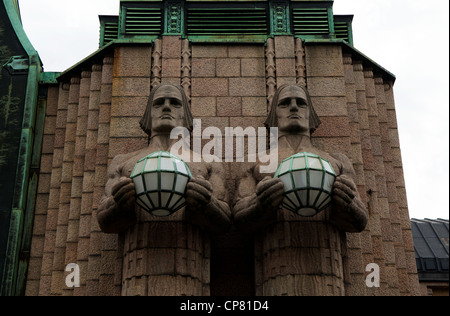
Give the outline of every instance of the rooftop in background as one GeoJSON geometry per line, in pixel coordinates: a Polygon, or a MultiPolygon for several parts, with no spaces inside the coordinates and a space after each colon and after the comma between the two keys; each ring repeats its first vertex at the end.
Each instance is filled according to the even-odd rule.
{"type": "Polygon", "coordinates": [[[411,222],[414,246],[417,266],[420,281],[449,281],[449,219],[416,219],[412,218],[411,222]]]}

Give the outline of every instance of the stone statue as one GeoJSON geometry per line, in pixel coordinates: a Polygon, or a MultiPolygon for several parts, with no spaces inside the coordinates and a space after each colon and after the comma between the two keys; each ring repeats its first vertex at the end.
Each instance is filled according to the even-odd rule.
{"type": "Polygon", "coordinates": [[[258,293],[265,295],[324,295],[331,291],[335,295],[343,294],[344,288],[343,284],[344,274],[342,262],[345,251],[342,247],[340,238],[343,232],[361,232],[367,224],[367,211],[361,200],[354,181],[355,173],[351,162],[344,154],[331,154],[314,147],[311,141],[311,135],[321,123],[314,109],[308,92],[304,87],[297,85],[283,85],[277,91],[272,102],[272,107],[265,124],[267,128],[278,127],[278,148],[279,162],[299,152],[310,152],[328,160],[332,165],[337,175],[334,187],[332,205],[313,217],[301,217],[289,211],[280,209],[285,187],[279,178],[273,178],[273,174],[261,174],[259,168],[259,163],[248,164],[244,168],[238,188],[238,194],[233,211],[235,225],[242,231],[262,234],[261,238],[256,238],[261,243],[258,247],[262,252],[256,255],[256,260],[262,262],[261,270],[264,275],[257,288],[258,293]],[[330,290],[325,284],[332,285],[330,290]],[[328,260],[323,259],[332,257],[328,260]]]}
{"type": "Polygon", "coordinates": [[[170,151],[172,146],[178,140],[170,139],[170,133],[176,127],[183,126],[192,131],[193,120],[185,93],[181,87],[173,85],[160,85],[152,90],[145,113],[140,122],[141,127],[149,137],[149,146],[139,151],[116,156],[112,161],[108,170],[104,196],[98,208],[97,217],[101,230],[106,233],[125,233],[123,284],[122,294],[127,295],[203,295],[208,294],[207,286],[209,282],[209,265],[203,260],[209,260],[207,236],[210,233],[219,234],[227,232],[231,226],[231,213],[228,203],[227,191],[224,184],[225,172],[219,163],[204,163],[187,162],[193,176],[187,184],[185,196],[187,204],[185,208],[166,218],[156,218],[141,209],[136,203],[134,183],[130,178],[131,173],[138,160],[156,151],[170,151]],[[143,267],[138,267],[139,258],[143,267]],[[187,282],[192,282],[191,286],[186,286],[187,282]],[[141,271],[136,274],[137,268],[141,271]]]}

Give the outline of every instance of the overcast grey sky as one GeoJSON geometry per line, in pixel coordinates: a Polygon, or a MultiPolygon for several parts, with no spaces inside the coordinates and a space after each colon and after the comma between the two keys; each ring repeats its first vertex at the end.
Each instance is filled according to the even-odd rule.
{"type": "MultiPolygon", "coordinates": [[[[334,0],[334,14],[354,14],[353,27],[355,48],[395,75],[397,79],[394,88],[397,114],[410,217],[419,218],[449,218],[449,0],[334,0]]],[[[99,26],[98,15],[118,15],[120,0],[19,0],[24,28],[31,42],[39,54],[44,64],[44,70],[61,72],[88,56],[98,48],[99,38],[99,26]]]]}

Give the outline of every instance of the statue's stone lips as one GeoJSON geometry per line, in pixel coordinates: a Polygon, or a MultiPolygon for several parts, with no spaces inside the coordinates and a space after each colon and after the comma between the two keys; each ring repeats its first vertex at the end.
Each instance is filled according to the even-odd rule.
{"type": "Polygon", "coordinates": [[[163,114],[165,115],[160,116],[160,119],[176,119],[174,117],[168,114],[163,114]]]}

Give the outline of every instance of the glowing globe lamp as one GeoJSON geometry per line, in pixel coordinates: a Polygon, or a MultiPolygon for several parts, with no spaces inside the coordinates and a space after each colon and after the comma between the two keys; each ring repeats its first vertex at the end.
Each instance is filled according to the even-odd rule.
{"type": "Polygon", "coordinates": [[[130,178],[134,181],[137,198],[137,204],[152,215],[160,217],[169,216],[182,208],[186,205],[185,194],[187,184],[192,175],[188,165],[180,158],[168,152],[159,151],[151,154],[138,161],[134,168],[130,178]]]}
{"type": "Polygon", "coordinates": [[[303,152],[294,155],[284,160],[279,166],[274,177],[278,178],[283,182],[285,190],[282,206],[302,216],[310,217],[317,214],[330,204],[334,183],[336,178],[336,174],[330,163],[326,160],[314,154],[303,152]]]}

